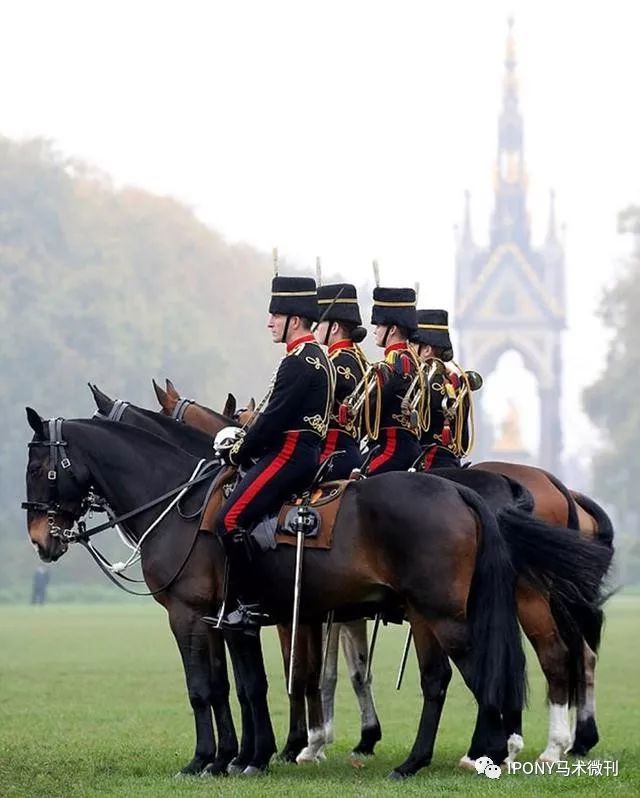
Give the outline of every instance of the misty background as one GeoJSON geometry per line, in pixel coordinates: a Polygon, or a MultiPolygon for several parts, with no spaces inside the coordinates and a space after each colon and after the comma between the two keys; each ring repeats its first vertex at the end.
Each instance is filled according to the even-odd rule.
{"type": "MultiPolygon", "coordinates": [[[[513,18],[533,242],[542,241],[548,221],[551,188],[565,248],[568,329],[563,337],[563,460],[574,477],[571,487],[587,491],[614,514],[628,582],[640,577],[638,484],[640,319],[639,168],[640,115],[635,97],[640,64],[637,36],[640,8],[635,2],[550,3],[312,2],[32,2],[0,2],[0,323],[0,546],[0,601],[22,598],[37,560],[27,540],[22,510],[28,429],[23,406],[32,404],[43,416],[88,416],[94,411],[86,382],[95,382],[108,393],[154,408],[150,379],[170,376],[183,393],[220,408],[229,389],[241,399],[262,393],[280,353],[265,331],[273,245],[280,250],[281,270],[311,273],[320,254],[327,279],[338,276],[359,284],[364,300],[372,285],[371,260],[379,259],[383,284],[420,284],[419,306],[453,308],[456,226],[462,222],[465,190],[469,190],[472,229],[479,245],[488,241],[508,16],[513,18]]],[[[534,460],[539,425],[532,378],[512,352],[502,359],[485,392],[484,407],[498,429],[512,406],[517,407],[524,441],[534,460]]],[[[52,569],[54,594],[66,597],[101,595],[102,581],[82,552],[71,551],[52,569]]]]}

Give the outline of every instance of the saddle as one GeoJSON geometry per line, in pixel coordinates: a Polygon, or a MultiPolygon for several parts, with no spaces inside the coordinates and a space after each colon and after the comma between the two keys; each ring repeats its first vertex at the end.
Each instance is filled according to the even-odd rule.
{"type": "MultiPolygon", "coordinates": [[[[310,517],[304,539],[304,547],[329,550],[332,546],[334,526],[344,492],[349,484],[349,480],[336,480],[315,486],[306,509],[310,517]]],[[[295,546],[297,541],[297,522],[299,510],[303,502],[302,497],[284,504],[277,517],[277,531],[275,535],[275,543],[295,546]]]]}
{"type": "MultiPolygon", "coordinates": [[[[332,545],[334,526],[344,492],[351,480],[335,480],[313,485],[310,497],[295,497],[284,503],[276,516],[263,519],[249,532],[261,550],[273,549],[279,544],[296,546],[298,513],[303,501],[308,502],[306,509],[307,519],[304,541],[305,547],[329,550],[332,545]]],[[[213,533],[216,516],[226,496],[235,485],[237,478],[237,471],[231,467],[222,471],[213,481],[210,487],[200,522],[200,531],[213,533]]]]}

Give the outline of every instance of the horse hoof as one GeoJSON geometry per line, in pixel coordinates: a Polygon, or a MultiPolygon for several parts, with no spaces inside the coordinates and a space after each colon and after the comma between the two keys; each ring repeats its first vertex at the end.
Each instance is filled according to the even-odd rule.
{"type": "Polygon", "coordinates": [[[459,760],[458,767],[461,769],[476,772],[475,761],[466,755],[459,760]]]}
{"type": "Polygon", "coordinates": [[[277,760],[282,763],[287,764],[295,764],[298,760],[299,755],[293,750],[289,750],[285,749],[277,756],[277,760]]]}
{"type": "Polygon", "coordinates": [[[248,778],[253,778],[262,777],[266,775],[266,769],[257,767],[255,766],[249,765],[242,772],[240,776],[248,778]]]}
{"type": "Polygon", "coordinates": [[[567,752],[571,756],[583,757],[587,755],[590,749],[583,745],[578,745],[574,744],[567,752]]]}
{"type": "Polygon", "coordinates": [[[397,770],[393,770],[387,777],[387,781],[398,782],[404,781],[407,777],[406,775],[397,770]]]}
{"type": "Polygon", "coordinates": [[[205,759],[195,758],[173,776],[176,779],[182,779],[188,777],[198,777],[209,767],[214,763],[205,759]]]}
{"type": "Polygon", "coordinates": [[[310,751],[303,750],[298,756],[295,760],[297,764],[318,764],[327,757],[321,752],[314,753],[310,751]]]}
{"type": "Polygon", "coordinates": [[[228,774],[227,765],[222,762],[214,762],[209,764],[204,768],[200,774],[200,778],[211,778],[221,776],[225,776],[228,774]]]}
{"type": "Polygon", "coordinates": [[[231,776],[237,776],[242,774],[247,766],[237,764],[232,761],[227,767],[227,774],[231,776]]]}

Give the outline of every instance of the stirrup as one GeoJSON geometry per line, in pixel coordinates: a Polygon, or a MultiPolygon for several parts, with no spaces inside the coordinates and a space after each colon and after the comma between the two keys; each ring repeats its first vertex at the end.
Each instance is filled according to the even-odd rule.
{"type": "MultiPolygon", "coordinates": [[[[205,616],[201,619],[207,624],[224,631],[237,631],[250,633],[252,632],[257,633],[262,626],[271,623],[271,619],[269,615],[261,610],[259,604],[254,604],[246,605],[239,602],[237,608],[223,615],[213,616],[205,616]]],[[[221,613],[225,610],[221,607],[221,613]]]]}

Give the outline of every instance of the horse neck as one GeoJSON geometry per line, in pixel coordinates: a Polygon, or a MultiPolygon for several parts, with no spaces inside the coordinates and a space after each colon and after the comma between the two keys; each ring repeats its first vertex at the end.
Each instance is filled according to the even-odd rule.
{"type": "Polygon", "coordinates": [[[209,436],[193,427],[173,420],[161,413],[129,405],[123,420],[132,425],[156,434],[186,451],[193,457],[209,459],[213,458],[212,440],[209,436]]]}
{"type": "MultiPolygon", "coordinates": [[[[65,436],[68,442],[72,465],[76,452],[80,454],[90,474],[92,485],[118,515],[139,507],[188,480],[197,465],[197,459],[160,438],[141,429],[116,422],[101,421],[97,423],[89,421],[65,422],[65,436]]],[[[136,537],[148,514],[141,514],[140,518],[133,518],[126,525],[136,537]]],[[[158,509],[154,508],[148,512],[158,515],[158,509]]]]}
{"type": "Polygon", "coordinates": [[[189,426],[194,427],[206,433],[214,436],[222,429],[229,426],[238,426],[237,422],[207,407],[193,402],[185,411],[184,420],[189,426]]]}

